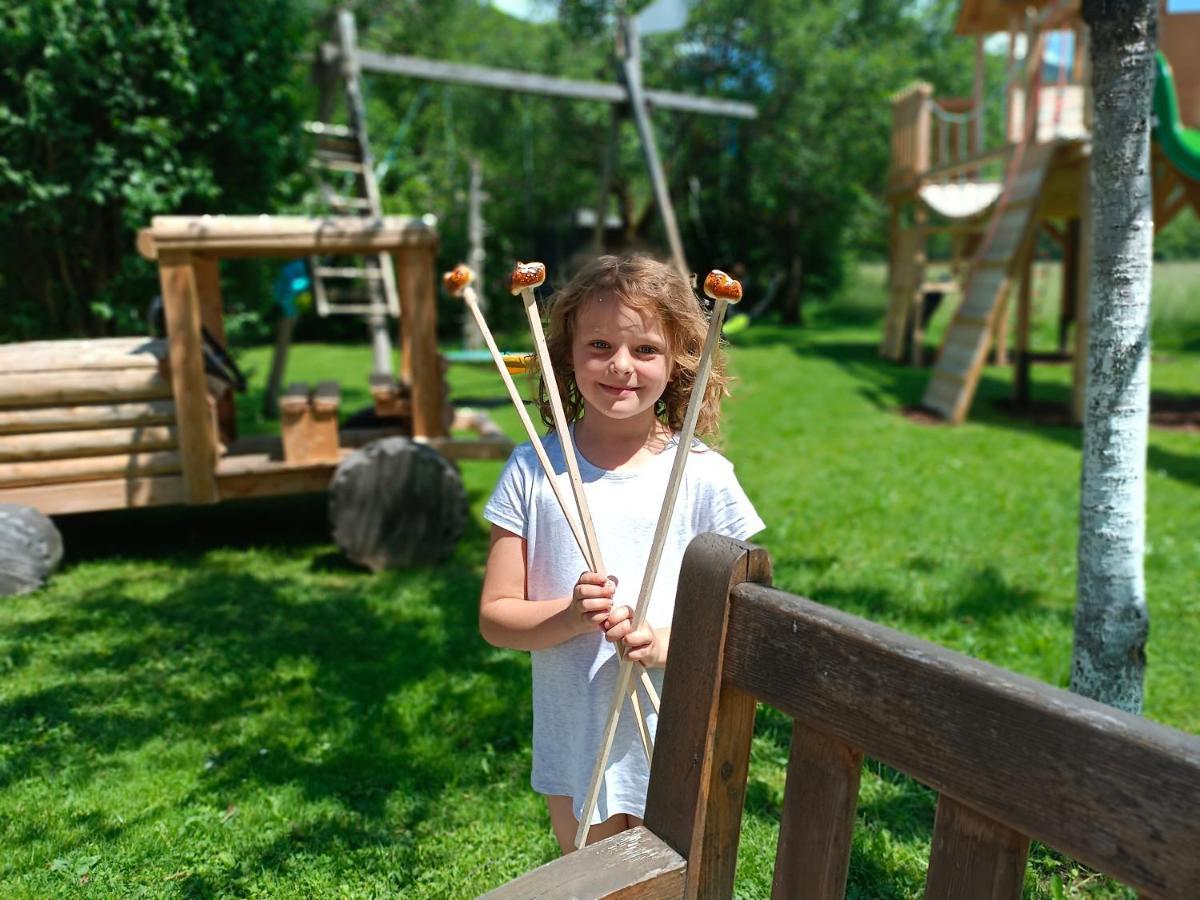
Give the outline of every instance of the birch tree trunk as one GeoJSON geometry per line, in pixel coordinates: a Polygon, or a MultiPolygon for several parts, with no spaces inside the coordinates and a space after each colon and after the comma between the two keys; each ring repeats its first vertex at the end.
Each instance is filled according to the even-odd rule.
{"type": "Polygon", "coordinates": [[[1077,597],[1071,679],[1071,690],[1131,712],[1141,712],[1148,622],[1144,583],[1145,471],[1149,400],[1149,314],[1153,228],[1150,173],[1150,123],[1156,24],[1154,0],[1083,0],[1083,16],[1091,28],[1092,82],[1095,108],[1090,176],[1093,255],[1090,264],[1089,326],[1083,441],[1077,597]]]}

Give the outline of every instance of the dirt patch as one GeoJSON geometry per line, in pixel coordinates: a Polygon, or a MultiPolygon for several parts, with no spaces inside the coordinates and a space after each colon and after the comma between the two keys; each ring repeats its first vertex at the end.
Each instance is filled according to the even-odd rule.
{"type": "Polygon", "coordinates": [[[947,424],[946,420],[936,413],[924,407],[915,405],[901,407],[900,413],[908,420],[921,425],[943,425],[947,424]]]}

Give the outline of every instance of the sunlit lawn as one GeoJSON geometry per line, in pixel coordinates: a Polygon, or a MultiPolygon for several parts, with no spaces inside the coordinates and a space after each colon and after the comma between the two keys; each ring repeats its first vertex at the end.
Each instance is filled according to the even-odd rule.
{"type": "MultiPolygon", "coordinates": [[[[0,602],[0,890],[2,896],[469,896],[555,856],[544,807],[528,786],[530,711],[527,656],[488,647],[477,635],[475,610],[487,542],[480,510],[501,464],[469,462],[462,466],[474,515],[453,559],[437,568],[372,576],[345,565],[329,542],[320,498],[209,509],[112,514],[64,521],[68,563],[43,592],[0,602]]],[[[868,269],[839,305],[815,308],[814,326],[800,332],[757,323],[734,347],[735,393],[727,408],[724,447],[769,527],[760,540],[774,557],[777,585],[1060,686],[1066,683],[1071,642],[1079,468],[1079,431],[1008,417],[995,404],[1010,392],[1010,370],[988,368],[969,423],[958,429],[915,425],[896,411],[919,400],[928,374],[880,361],[876,353],[882,297],[876,269],[868,269]]],[[[1153,430],[1149,449],[1147,586],[1151,617],[1146,715],[1200,734],[1196,573],[1200,552],[1200,433],[1153,430]]],[[[920,897],[935,800],[931,792],[871,761],[863,782],[849,884],[855,897],[920,897]]],[[[738,883],[740,896],[768,896],[789,729],[769,710],[759,715],[738,883]]],[[[1159,267],[1158,296],[1170,314],[1156,323],[1155,389],[1183,397],[1200,395],[1200,269],[1159,267]]],[[[301,346],[294,352],[289,378],[342,380],[346,411],[366,403],[367,347],[301,346]]],[[[1035,845],[1027,884],[1032,896],[1051,896],[1057,876],[1071,893],[1113,889],[1035,845]]],[[[503,391],[487,368],[456,366],[450,376],[457,395],[500,399],[503,391]]],[[[1041,366],[1034,370],[1035,400],[1064,403],[1070,387],[1067,366],[1041,366]]],[[[260,391],[269,355],[263,347],[240,355],[260,391]]],[[[1048,304],[1037,323],[1038,341],[1054,342],[1048,304]]],[[[501,402],[491,412],[516,437],[516,416],[501,402]]],[[[243,425],[256,427],[257,394],[243,402],[243,425]]]]}

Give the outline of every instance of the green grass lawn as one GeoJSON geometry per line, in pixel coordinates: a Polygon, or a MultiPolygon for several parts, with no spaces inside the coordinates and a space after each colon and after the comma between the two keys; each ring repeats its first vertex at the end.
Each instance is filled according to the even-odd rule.
{"type": "MultiPolygon", "coordinates": [[[[462,467],[474,515],[453,559],[437,568],[371,575],[347,566],[330,543],[320,497],[194,510],[150,510],[63,519],[68,563],[43,592],[0,602],[0,896],[213,897],[469,897],[557,855],[543,805],[528,786],[531,720],[528,656],[489,647],[476,634],[476,606],[487,546],[481,512],[501,463],[469,462],[462,467]]],[[[813,326],[803,331],[755,324],[731,351],[736,390],[728,406],[723,446],[769,527],[760,539],[774,557],[776,585],[1063,687],[1071,648],[1079,469],[1079,431],[1006,417],[995,404],[1011,390],[1010,370],[988,368],[969,423],[957,429],[914,425],[896,410],[919,399],[928,374],[878,360],[882,295],[877,269],[867,269],[837,305],[813,308],[813,326]]],[[[1200,546],[1200,433],[1154,429],[1149,446],[1147,588],[1151,615],[1146,716],[1200,734],[1199,618],[1193,605],[1200,546]]],[[[848,893],[861,898],[920,897],[935,805],[933,793],[871,760],[864,775],[848,893]]],[[[764,709],[756,733],[737,887],[739,896],[768,897],[789,730],[780,715],[764,709]]],[[[1171,315],[1156,315],[1154,389],[1182,396],[1200,396],[1200,280],[1194,263],[1159,269],[1155,288],[1171,315]]],[[[343,381],[346,411],[366,403],[367,348],[296,347],[289,377],[343,381]]],[[[1121,890],[1035,844],[1027,881],[1029,896],[1125,896],[1121,890]]],[[[501,399],[504,391],[487,368],[457,366],[449,375],[457,396],[501,399]]],[[[1034,370],[1034,398],[1063,403],[1070,389],[1066,366],[1042,366],[1034,370]]],[[[264,347],[240,355],[260,391],[269,358],[264,347]]],[[[242,427],[261,430],[254,393],[242,404],[242,427]]],[[[1038,340],[1053,341],[1052,308],[1042,299],[1038,340]]],[[[511,435],[519,433],[515,414],[501,403],[492,412],[511,435]]]]}

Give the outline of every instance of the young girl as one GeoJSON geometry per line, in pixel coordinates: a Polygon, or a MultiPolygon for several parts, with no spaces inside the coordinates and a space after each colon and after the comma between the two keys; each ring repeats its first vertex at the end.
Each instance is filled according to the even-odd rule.
{"type": "MultiPolygon", "coordinates": [[[[764,527],[726,459],[698,441],[682,452],[675,439],[689,401],[708,324],[694,293],[672,267],[648,258],[603,256],[586,267],[551,301],[548,344],[561,397],[572,428],[579,466],[608,577],[585,571],[587,567],[529,443],[513,452],[483,513],[494,526],[480,606],[480,633],[493,645],[532,652],[534,716],[532,787],[546,796],[554,832],[564,853],[570,851],[600,744],[619,665],[618,643],[630,658],[646,666],[659,692],[670,643],[670,627],[682,554],[693,537],[710,531],[745,540],[764,527]],[[690,453],[644,627],[632,631],[633,611],[620,601],[635,602],[676,452],[690,453]]],[[[650,771],[629,705],[625,703],[589,836],[590,843],[641,823],[650,771]]],[[[717,358],[707,387],[697,432],[710,433],[716,430],[720,398],[727,393],[723,359],[717,358]]],[[[558,436],[552,433],[542,440],[566,497],[572,497],[558,436]]],[[[543,419],[552,425],[543,372],[538,395],[543,419]]],[[[643,694],[641,705],[652,733],[658,722],[643,694]]]]}

